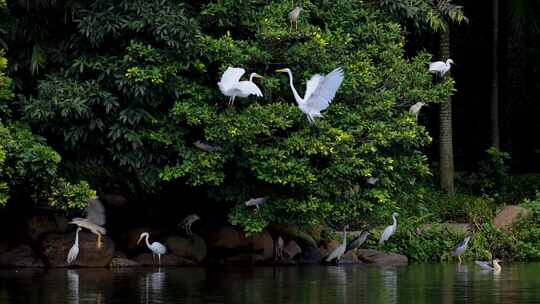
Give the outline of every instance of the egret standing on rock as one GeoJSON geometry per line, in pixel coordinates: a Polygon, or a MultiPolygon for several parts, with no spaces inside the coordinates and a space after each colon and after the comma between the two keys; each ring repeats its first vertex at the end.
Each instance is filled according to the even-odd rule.
{"type": "Polygon", "coordinates": [[[483,270],[492,272],[496,274],[500,273],[501,269],[502,269],[500,265],[498,264],[502,262],[502,261],[498,259],[494,259],[496,260],[493,260],[491,266],[489,262],[483,261],[475,261],[475,265],[476,264],[483,270]]]}
{"type": "Polygon", "coordinates": [[[429,64],[429,72],[434,74],[440,77],[442,77],[450,70],[451,66],[451,64],[455,64],[454,63],[452,59],[447,59],[446,62],[441,61],[433,62],[429,64]]]}
{"type": "Polygon", "coordinates": [[[75,235],[75,239],[74,244],[71,248],[68,253],[67,259],[67,263],[70,264],[76,259],[79,253],[79,232],[83,229],[79,227],[77,227],[75,235]]]}
{"type": "Polygon", "coordinates": [[[290,85],[292,92],[300,110],[307,115],[309,121],[313,123],[315,117],[324,117],[320,112],[328,108],[329,105],[335,96],[344,78],[343,69],[341,68],[337,68],[325,76],[318,74],[313,75],[311,79],[307,81],[305,94],[302,99],[294,87],[293,80],[293,76],[291,71],[288,67],[284,69],[276,70],[276,72],[283,72],[288,74],[290,85]]]}
{"type": "Polygon", "coordinates": [[[186,232],[187,235],[192,236],[193,234],[191,230],[191,225],[196,221],[200,219],[200,217],[196,214],[192,214],[187,216],[178,224],[178,227],[184,228],[186,232]]]}
{"type": "Polygon", "coordinates": [[[74,224],[82,228],[85,228],[89,230],[93,233],[97,235],[97,249],[101,248],[101,237],[106,234],[106,229],[101,226],[105,225],[105,210],[100,200],[96,197],[89,200],[86,210],[87,215],[86,218],[73,218],[68,224],[74,224]]]}
{"type": "Polygon", "coordinates": [[[158,257],[159,265],[161,265],[160,256],[166,254],[167,250],[165,246],[162,244],[158,242],[154,242],[150,244],[148,240],[149,236],[150,235],[146,232],[145,232],[141,234],[137,244],[137,246],[144,237],[147,246],[152,252],[153,262],[155,262],[155,255],[159,256],[158,257]]]}
{"type": "Polygon", "coordinates": [[[292,31],[293,23],[295,24],[295,29],[298,30],[298,22],[300,14],[303,9],[301,7],[297,6],[288,14],[288,18],[290,22],[291,28],[292,31]]]}
{"type": "Polygon", "coordinates": [[[353,250],[359,248],[367,239],[369,235],[369,232],[367,231],[362,231],[358,237],[353,240],[347,245],[346,250],[347,251],[353,250]]]}
{"type": "Polygon", "coordinates": [[[470,241],[471,237],[472,236],[468,236],[464,238],[464,240],[459,243],[455,246],[451,252],[451,256],[457,256],[459,261],[459,264],[461,264],[461,256],[466,250],[468,246],[468,242],[470,241]]]}
{"type": "Polygon", "coordinates": [[[348,230],[348,226],[347,224],[344,228],[343,233],[343,239],[342,243],[331,252],[326,259],[326,262],[330,262],[335,259],[338,264],[339,262],[339,261],[342,256],[345,252],[347,247],[346,230],[347,228],[348,230]]]}
{"type": "Polygon", "coordinates": [[[415,117],[418,122],[418,116],[420,111],[422,107],[426,105],[426,103],[422,102],[418,102],[416,103],[410,107],[409,112],[410,113],[415,116],[415,117]]]}
{"type": "Polygon", "coordinates": [[[381,235],[379,242],[379,245],[381,245],[391,237],[395,232],[397,228],[397,221],[396,217],[399,215],[395,212],[392,214],[393,224],[391,225],[386,227],[381,235]]]}
{"type": "Polygon", "coordinates": [[[222,75],[220,82],[218,82],[218,86],[220,90],[224,95],[229,97],[229,106],[233,105],[235,97],[247,97],[250,95],[255,95],[258,97],[264,97],[261,91],[253,81],[253,77],[261,78],[263,77],[253,72],[250,76],[249,81],[240,81],[240,79],[245,72],[244,68],[237,68],[229,67],[222,75]]]}

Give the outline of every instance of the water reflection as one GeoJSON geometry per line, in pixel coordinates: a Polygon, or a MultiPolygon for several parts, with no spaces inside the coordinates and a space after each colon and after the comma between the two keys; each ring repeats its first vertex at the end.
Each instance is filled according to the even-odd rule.
{"type": "Polygon", "coordinates": [[[164,289],[165,285],[166,277],[166,273],[162,272],[158,267],[158,270],[146,273],[141,279],[141,290],[144,290],[143,295],[141,298],[141,302],[146,304],[151,303],[162,303],[164,289]]]}
{"type": "Polygon", "coordinates": [[[67,275],[68,297],[68,302],[71,304],[79,304],[80,302],[79,288],[80,286],[79,279],[79,275],[77,270],[70,269],[68,270],[67,271],[67,275]]]}
{"type": "Polygon", "coordinates": [[[398,283],[397,268],[393,267],[386,267],[382,269],[382,287],[385,293],[385,297],[386,299],[385,303],[393,304],[397,303],[397,296],[398,298],[397,287],[398,283]]]}

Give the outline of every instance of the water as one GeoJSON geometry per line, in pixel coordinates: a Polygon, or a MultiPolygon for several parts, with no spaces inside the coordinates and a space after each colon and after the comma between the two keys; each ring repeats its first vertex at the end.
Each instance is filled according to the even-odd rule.
{"type": "Polygon", "coordinates": [[[502,272],[498,275],[483,272],[473,265],[427,264],[384,268],[360,266],[331,267],[313,266],[307,267],[232,269],[174,268],[95,269],[9,270],[0,270],[0,303],[183,303],[187,304],[204,303],[291,303],[295,304],[344,303],[413,303],[417,304],[428,303],[540,303],[540,263],[504,265],[502,272]]]}

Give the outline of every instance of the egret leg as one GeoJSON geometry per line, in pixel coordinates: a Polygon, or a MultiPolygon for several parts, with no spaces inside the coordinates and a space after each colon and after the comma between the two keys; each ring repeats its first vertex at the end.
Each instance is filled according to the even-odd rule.
{"type": "Polygon", "coordinates": [[[97,235],[97,247],[99,250],[102,246],[101,238],[101,234],[99,232],[97,235]]]}
{"type": "Polygon", "coordinates": [[[458,264],[461,264],[462,263],[460,254],[458,257],[458,262],[459,260],[458,264]]]}
{"type": "Polygon", "coordinates": [[[194,235],[193,234],[190,228],[191,225],[188,225],[187,227],[188,233],[189,231],[188,235],[190,236],[194,235]]]}
{"type": "Polygon", "coordinates": [[[160,267],[161,263],[160,256],[162,255],[158,254],[158,264],[160,267]]]}
{"type": "Polygon", "coordinates": [[[295,31],[298,31],[298,21],[295,21],[295,31]]]}
{"type": "Polygon", "coordinates": [[[152,263],[153,267],[155,263],[155,254],[154,253],[152,254],[153,260],[153,265],[152,263]]]}

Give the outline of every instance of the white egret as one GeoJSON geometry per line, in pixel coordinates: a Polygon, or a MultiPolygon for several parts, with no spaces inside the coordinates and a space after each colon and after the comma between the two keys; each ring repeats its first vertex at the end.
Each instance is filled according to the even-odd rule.
{"type": "Polygon", "coordinates": [[[179,225],[177,226],[184,228],[186,232],[187,235],[192,236],[193,234],[191,230],[191,226],[195,221],[200,220],[200,217],[196,214],[192,214],[187,216],[179,223],[179,225]]]}
{"type": "Polygon", "coordinates": [[[441,77],[442,77],[450,70],[451,66],[451,64],[455,64],[454,63],[452,59],[447,59],[446,62],[440,61],[433,62],[429,64],[429,72],[437,75],[441,77]]]}
{"type": "Polygon", "coordinates": [[[451,256],[457,256],[459,261],[459,264],[461,264],[461,256],[466,250],[468,246],[468,242],[470,241],[471,237],[472,236],[468,236],[464,238],[464,240],[459,243],[455,246],[451,252],[451,256]]]}
{"type": "Polygon", "coordinates": [[[314,122],[314,117],[324,117],[320,112],[326,109],[332,101],[344,78],[343,72],[343,68],[337,68],[325,76],[318,74],[313,75],[306,85],[306,90],[303,98],[300,97],[295,88],[293,82],[293,76],[291,70],[287,68],[284,69],[276,70],[276,72],[283,72],[288,73],[291,89],[300,110],[307,115],[309,121],[314,122]]]}
{"type": "Polygon", "coordinates": [[[281,260],[283,259],[283,255],[284,241],[282,237],[280,236],[279,236],[276,243],[275,250],[276,259],[281,260]]]}
{"type": "Polygon", "coordinates": [[[71,248],[68,253],[67,260],[66,260],[68,264],[71,264],[77,257],[79,253],[79,232],[83,229],[79,227],[76,229],[74,245],[71,248]]]}
{"type": "Polygon", "coordinates": [[[218,82],[218,86],[220,90],[224,95],[229,97],[229,106],[232,106],[236,97],[246,97],[250,95],[255,95],[258,97],[264,97],[261,91],[253,81],[253,77],[259,78],[263,77],[254,72],[250,76],[249,81],[240,81],[240,79],[245,72],[244,68],[239,68],[229,67],[222,75],[220,82],[218,82]]]}
{"type": "Polygon", "coordinates": [[[397,218],[398,214],[394,212],[392,215],[393,223],[392,225],[386,227],[381,235],[379,242],[379,245],[381,245],[391,237],[395,232],[397,228],[397,221],[396,216],[397,218]]]}
{"type": "Polygon", "coordinates": [[[245,206],[255,206],[257,211],[259,207],[259,206],[267,202],[268,198],[269,197],[261,197],[257,198],[253,198],[245,202],[245,206]]]}
{"type": "Polygon", "coordinates": [[[150,235],[146,232],[145,232],[141,234],[137,244],[137,246],[144,237],[147,246],[152,252],[153,261],[155,262],[155,255],[159,256],[158,257],[159,265],[161,264],[161,260],[160,259],[161,255],[162,255],[166,254],[167,250],[165,246],[162,244],[158,242],[154,242],[150,244],[148,240],[149,236],[150,235]]]}
{"type": "Polygon", "coordinates": [[[426,106],[426,103],[422,102],[417,102],[409,108],[409,113],[415,116],[415,117],[418,122],[418,116],[420,111],[423,106],[426,106]]]}
{"type": "Polygon", "coordinates": [[[346,250],[347,251],[353,250],[359,248],[367,239],[369,235],[369,232],[367,231],[362,231],[359,236],[354,239],[347,245],[346,250]]]}
{"type": "Polygon", "coordinates": [[[492,272],[496,274],[500,273],[501,269],[502,269],[500,265],[498,264],[502,262],[502,261],[498,259],[494,259],[491,264],[489,262],[483,261],[475,261],[475,264],[479,266],[482,270],[484,270],[492,272]]]}
{"type": "Polygon", "coordinates": [[[298,30],[298,22],[300,14],[303,9],[303,8],[297,6],[288,14],[288,18],[290,22],[291,28],[292,31],[293,22],[295,25],[295,29],[298,30]]]}
{"type": "Polygon", "coordinates": [[[96,197],[89,200],[86,210],[87,215],[86,218],[73,218],[68,224],[74,224],[82,228],[85,228],[89,230],[93,233],[97,235],[97,249],[101,248],[101,237],[106,234],[106,229],[101,226],[105,225],[105,210],[100,200],[96,197]]]}
{"type": "Polygon", "coordinates": [[[345,253],[347,245],[346,233],[346,229],[348,229],[348,225],[347,224],[344,228],[343,233],[343,240],[341,245],[337,246],[327,257],[325,262],[329,262],[335,259],[336,259],[337,263],[339,263],[339,261],[343,254],[345,253]]]}
{"type": "Polygon", "coordinates": [[[201,150],[207,152],[212,152],[221,151],[222,149],[222,147],[221,146],[213,145],[208,144],[203,142],[199,140],[198,140],[193,143],[195,147],[199,148],[201,150]]]}

